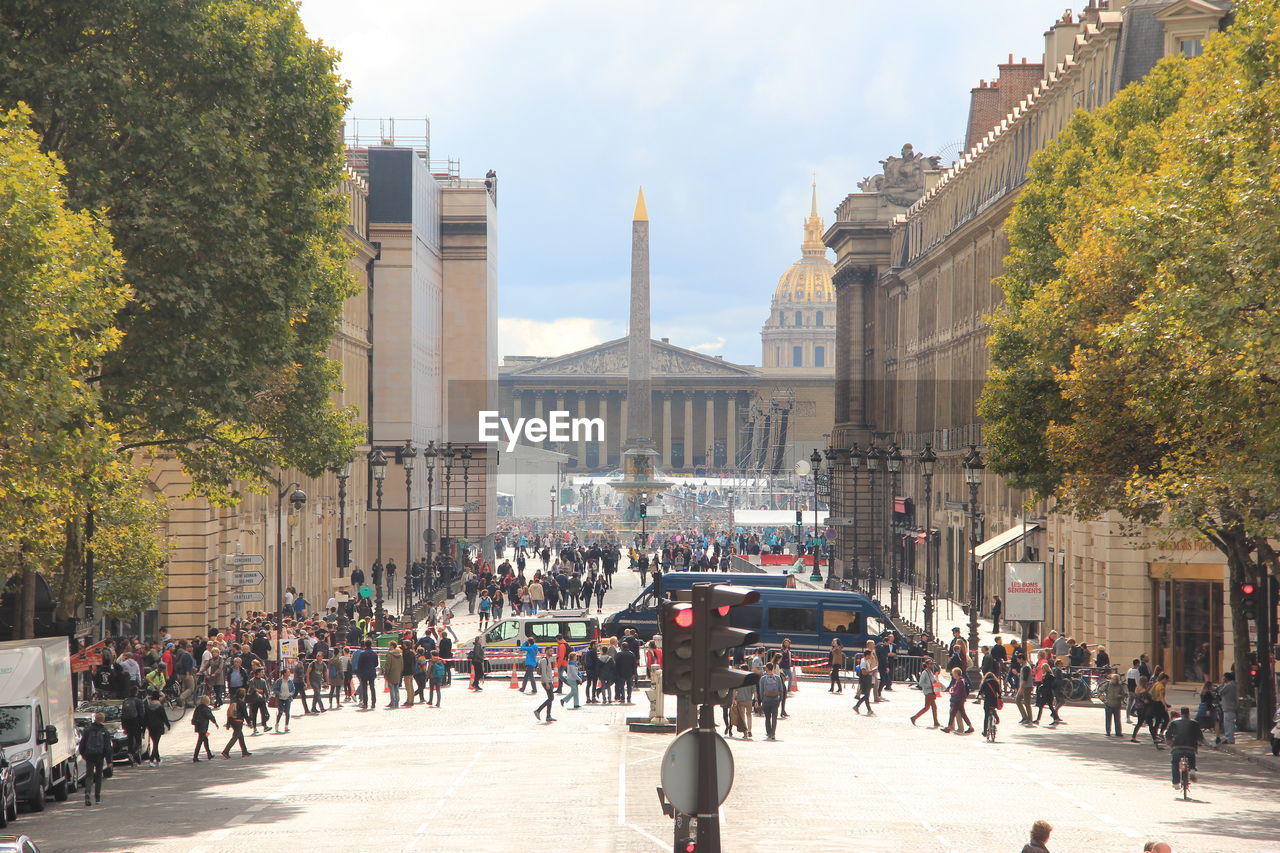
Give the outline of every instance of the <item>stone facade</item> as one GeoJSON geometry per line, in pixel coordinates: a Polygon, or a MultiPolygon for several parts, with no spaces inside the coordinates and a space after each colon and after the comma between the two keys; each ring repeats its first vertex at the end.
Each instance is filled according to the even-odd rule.
{"type": "MultiPolygon", "coordinates": [[[[1008,246],[1002,228],[1024,182],[1029,158],[1056,136],[1076,109],[1094,109],[1109,101],[1118,88],[1142,76],[1169,49],[1191,50],[1225,23],[1229,4],[1192,0],[1114,0],[1109,4],[1090,4],[1077,20],[1068,12],[1046,32],[1045,77],[1029,88],[1024,73],[1036,63],[1003,63],[997,92],[1027,91],[993,126],[989,117],[993,87],[981,86],[972,94],[969,149],[946,171],[927,168],[917,194],[885,192],[889,177],[866,181],[841,204],[825,239],[837,255],[838,338],[835,443],[840,448],[895,441],[910,458],[930,441],[939,456],[933,479],[932,536],[941,593],[965,602],[973,592],[969,567],[968,489],[959,463],[969,444],[983,443],[975,406],[988,364],[986,318],[1002,297],[996,284],[1008,246]]],[[[1171,532],[1157,529],[1131,530],[1114,517],[1088,521],[1053,513],[1051,505],[1025,509],[1026,496],[989,473],[978,495],[986,539],[1027,521],[1041,528],[991,556],[979,574],[977,598],[985,608],[1002,587],[1004,561],[1028,558],[1047,562],[1047,614],[1041,630],[1056,628],[1087,642],[1108,644],[1114,661],[1150,651],[1179,681],[1196,675],[1192,649],[1202,641],[1211,644],[1208,674],[1216,677],[1230,654],[1230,614],[1222,604],[1223,560],[1206,546],[1166,544],[1171,532]]],[[[884,474],[869,488],[866,472],[837,471],[833,515],[854,520],[837,542],[837,571],[851,577],[855,546],[862,574],[886,560],[884,509],[892,498],[915,498],[915,518],[898,520],[900,527],[923,528],[923,488],[918,466],[907,461],[896,496],[884,494],[884,474]]],[[[922,582],[924,537],[895,537],[908,577],[922,582]]]]}

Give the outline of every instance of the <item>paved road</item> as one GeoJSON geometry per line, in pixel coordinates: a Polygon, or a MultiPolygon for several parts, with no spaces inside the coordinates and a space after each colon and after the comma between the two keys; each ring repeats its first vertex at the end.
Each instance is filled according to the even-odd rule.
{"type": "MultiPolygon", "coordinates": [[[[670,822],[661,816],[654,790],[665,736],[628,734],[622,720],[643,707],[593,706],[557,712],[558,723],[538,723],[531,712],[537,701],[492,680],[481,694],[468,693],[461,681],[445,692],[444,707],[341,712],[297,719],[291,734],[248,738],[254,756],[192,765],[188,755],[193,738],[185,720],[165,742],[173,756],[159,769],[121,769],[107,789],[103,807],[53,803],[44,815],[21,815],[18,825],[49,851],[358,851],[670,851],[670,822]]],[[[1068,725],[1052,730],[1004,726],[998,744],[912,727],[906,717],[918,706],[918,693],[899,687],[871,719],[853,715],[851,694],[831,695],[818,683],[805,682],[791,699],[778,742],[732,742],[739,773],[724,812],[724,848],[733,851],[992,851],[1019,851],[1032,819],[1045,818],[1056,827],[1049,849],[1095,853],[1138,851],[1149,836],[1169,840],[1177,851],[1280,851],[1280,820],[1275,813],[1280,777],[1236,758],[1209,753],[1191,803],[1178,802],[1167,778],[1167,753],[1103,738],[1097,709],[1067,709],[1068,725]]],[[[629,578],[614,598],[630,598],[636,582],[629,578]]]]}

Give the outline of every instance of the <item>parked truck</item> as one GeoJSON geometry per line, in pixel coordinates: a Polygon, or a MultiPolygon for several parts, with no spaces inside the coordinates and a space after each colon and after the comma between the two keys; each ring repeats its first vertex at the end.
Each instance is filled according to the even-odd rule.
{"type": "Polygon", "coordinates": [[[74,724],[74,700],[71,679],[69,642],[65,636],[0,642],[0,747],[12,767],[18,799],[32,811],[43,811],[47,793],[62,802],[82,783],[84,772],[77,753],[77,731],[74,724]]]}

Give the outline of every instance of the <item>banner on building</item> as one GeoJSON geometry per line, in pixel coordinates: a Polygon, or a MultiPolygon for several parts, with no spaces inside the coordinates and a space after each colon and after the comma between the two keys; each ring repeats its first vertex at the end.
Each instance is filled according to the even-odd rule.
{"type": "Polygon", "coordinates": [[[1040,622],[1045,620],[1045,562],[1005,562],[1005,571],[1006,576],[1002,617],[1003,621],[1019,621],[1040,622]]]}

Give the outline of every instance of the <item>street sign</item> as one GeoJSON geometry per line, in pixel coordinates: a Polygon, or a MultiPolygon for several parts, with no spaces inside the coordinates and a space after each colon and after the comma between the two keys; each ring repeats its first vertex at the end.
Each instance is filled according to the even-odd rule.
{"type": "Polygon", "coordinates": [[[238,591],[232,593],[231,600],[236,603],[255,603],[264,601],[264,593],[255,591],[252,592],[238,591]]]}
{"type": "Polygon", "coordinates": [[[262,555],[242,554],[224,555],[223,560],[225,566],[232,567],[264,565],[264,559],[262,555]]]}
{"type": "MultiPolygon", "coordinates": [[[[660,778],[664,793],[675,809],[686,814],[698,814],[697,790],[698,786],[698,736],[696,730],[689,730],[675,737],[662,757],[660,778]]],[[[715,738],[717,793],[717,804],[722,804],[728,796],[734,778],[734,762],[731,749],[723,738],[716,731],[708,734],[715,738]]]]}
{"type": "Polygon", "coordinates": [[[374,591],[371,585],[366,584],[359,587],[359,597],[366,599],[372,598],[374,591]]]}
{"type": "Polygon", "coordinates": [[[856,526],[857,521],[853,518],[842,518],[834,517],[825,519],[824,522],[827,526],[838,527],[847,527],[856,526]]]}
{"type": "Polygon", "coordinates": [[[235,571],[231,573],[231,577],[228,584],[233,587],[261,585],[264,581],[265,577],[262,571],[250,570],[252,571],[235,571]]]}

